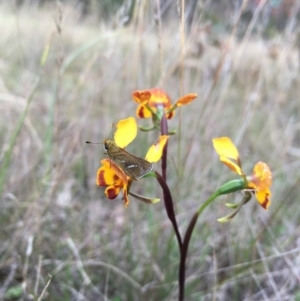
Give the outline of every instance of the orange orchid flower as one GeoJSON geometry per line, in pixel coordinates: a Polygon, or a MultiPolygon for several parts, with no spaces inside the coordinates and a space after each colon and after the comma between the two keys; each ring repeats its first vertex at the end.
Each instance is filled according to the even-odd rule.
{"type": "Polygon", "coordinates": [[[162,112],[166,114],[166,119],[171,119],[175,114],[175,109],[180,106],[185,105],[193,101],[197,96],[197,94],[188,94],[178,99],[176,103],[172,106],[171,100],[167,93],[161,89],[157,88],[146,90],[138,90],[133,92],[132,96],[134,101],[138,103],[138,107],[136,111],[136,115],[140,118],[149,118],[162,113],[162,112]]]}
{"type": "Polygon", "coordinates": [[[248,190],[254,193],[259,204],[265,209],[269,207],[271,203],[270,199],[271,195],[270,188],[272,184],[272,175],[271,171],[269,167],[266,163],[260,161],[255,165],[251,176],[246,176],[242,170],[238,151],[232,141],[227,137],[222,137],[213,139],[213,145],[216,151],[220,157],[220,161],[226,165],[232,170],[239,175],[245,180],[245,190],[248,190]]]}
{"type": "Polygon", "coordinates": [[[101,160],[102,166],[98,170],[96,180],[96,185],[101,186],[107,187],[105,191],[105,195],[106,195],[108,199],[115,199],[119,194],[122,189],[123,191],[123,198],[126,207],[129,203],[128,193],[131,184],[133,180],[128,176],[110,159],[106,158],[106,159],[101,160]]]}

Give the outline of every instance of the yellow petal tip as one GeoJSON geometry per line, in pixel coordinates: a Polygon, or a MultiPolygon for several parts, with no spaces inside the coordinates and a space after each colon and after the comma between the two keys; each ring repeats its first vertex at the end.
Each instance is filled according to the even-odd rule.
{"type": "Polygon", "coordinates": [[[163,150],[168,140],[169,136],[165,135],[161,135],[163,136],[160,136],[157,142],[150,147],[148,151],[145,159],[151,163],[155,163],[155,162],[159,161],[162,155],[163,150]]]}
{"type": "Polygon", "coordinates": [[[121,120],[116,124],[116,130],[114,136],[115,143],[120,147],[123,148],[125,147],[132,142],[135,138],[137,134],[137,123],[134,117],[129,117],[129,118],[121,120]]]}

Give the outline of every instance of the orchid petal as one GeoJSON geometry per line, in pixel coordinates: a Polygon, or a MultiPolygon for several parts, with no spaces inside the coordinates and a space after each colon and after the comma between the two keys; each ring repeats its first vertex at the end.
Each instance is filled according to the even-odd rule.
{"type": "Polygon", "coordinates": [[[190,93],[190,94],[185,95],[179,99],[177,101],[175,105],[178,107],[180,107],[184,105],[188,104],[194,100],[197,96],[197,94],[190,93]]]}
{"type": "Polygon", "coordinates": [[[109,186],[108,186],[105,191],[105,195],[106,195],[108,199],[115,199],[118,195],[121,189],[121,187],[116,187],[113,185],[109,186]]]}
{"type": "Polygon", "coordinates": [[[251,176],[249,178],[249,186],[253,188],[258,191],[264,190],[269,188],[272,184],[272,175],[271,171],[269,167],[266,163],[260,161],[255,165],[251,176]]]}
{"type": "Polygon", "coordinates": [[[152,114],[144,105],[141,104],[137,107],[136,112],[137,117],[142,118],[149,118],[153,115],[152,114]]]}
{"type": "Polygon", "coordinates": [[[132,96],[135,102],[140,103],[138,104],[143,104],[148,102],[151,96],[151,92],[147,90],[144,90],[140,91],[138,90],[133,92],[132,96]]]}
{"type": "Polygon", "coordinates": [[[239,156],[238,151],[234,144],[233,143],[230,138],[226,137],[222,137],[220,138],[214,138],[213,141],[213,145],[215,149],[219,156],[224,156],[224,157],[233,159],[237,161],[239,160],[239,156]]]}
{"type": "Polygon", "coordinates": [[[160,136],[158,141],[150,147],[145,158],[145,159],[151,163],[155,163],[155,162],[159,161],[162,155],[163,150],[166,144],[169,137],[170,136],[165,135],[161,135],[163,136],[160,136]]]}
{"type": "Polygon", "coordinates": [[[226,165],[233,171],[242,176],[244,175],[241,169],[237,164],[223,156],[220,156],[220,161],[226,165]]]}
{"type": "Polygon", "coordinates": [[[268,209],[271,203],[270,199],[271,195],[271,193],[269,189],[267,189],[263,191],[257,191],[255,194],[256,198],[259,203],[264,209],[268,209]]]}
{"type": "Polygon", "coordinates": [[[116,127],[117,129],[114,135],[114,138],[115,142],[119,147],[124,148],[134,140],[137,134],[137,125],[136,121],[134,117],[129,117],[129,118],[121,120],[117,123],[116,127]]]}

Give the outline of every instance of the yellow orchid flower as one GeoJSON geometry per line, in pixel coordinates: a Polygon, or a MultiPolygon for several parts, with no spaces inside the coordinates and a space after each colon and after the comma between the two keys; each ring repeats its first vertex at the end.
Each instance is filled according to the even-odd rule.
{"type": "Polygon", "coordinates": [[[231,140],[227,137],[222,137],[218,138],[213,138],[213,145],[217,153],[220,157],[220,161],[226,165],[232,170],[239,175],[245,180],[245,185],[244,189],[250,191],[254,193],[259,204],[265,209],[269,207],[271,203],[270,199],[271,195],[270,188],[272,184],[272,175],[271,171],[269,167],[266,163],[260,161],[255,165],[252,173],[250,176],[246,176],[242,170],[238,151],[236,147],[231,140]]]}

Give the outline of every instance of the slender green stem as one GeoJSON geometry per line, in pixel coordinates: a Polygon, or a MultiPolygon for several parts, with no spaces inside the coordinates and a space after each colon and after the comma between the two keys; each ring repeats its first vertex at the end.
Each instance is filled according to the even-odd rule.
{"type": "Polygon", "coordinates": [[[217,191],[213,193],[200,207],[197,212],[198,216],[203,212],[206,207],[220,195],[220,193],[221,192],[217,191]]]}
{"type": "Polygon", "coordinates": [[[202,204],[198,210],[194,215],[191,220],[188,226],[184,237],[182,246],[181,251],[180,261],[179,272],[179,301],[184,301],[185,278],[185,272],[186,260],[190,239],[197,221],[199,217],[206,207],[212,203],[220,194],[217,190],[202,204]]]}
{"type": "Polygon", "coordinates": [[[140,126],[139,129],[144,132],[147,132],[152,131],[158,128],[158,127],[153,126],[151,127],[146,128],[148,127],[144,127],[140,126]]]}

